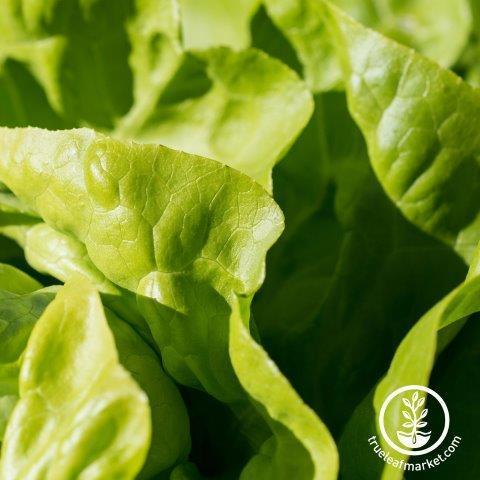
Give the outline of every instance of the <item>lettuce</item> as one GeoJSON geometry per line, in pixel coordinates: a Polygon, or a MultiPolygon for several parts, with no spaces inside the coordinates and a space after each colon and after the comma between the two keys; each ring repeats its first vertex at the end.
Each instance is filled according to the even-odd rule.
{"type": "MultiPolygon", "coordinates": [[[[377,458],[366,440],[375,434],[385,450],[379,420],[382,405],[393,390],[406,385],[430,385],[448,401],[454,427],[465,440],[461,451],[427,478],[475,478],[480,378],[475,368],[478,359],[476,315],[480,310],[480,232],[477,188],[480,183],[478,129],[480,98],[477,88],[479,12],[475,1],[398,1],[248,0],[217,2],[209,0],[50,0],[42,2],[10,0],[0,3],[0,235],[0,479],[220,479],[265,480],[401,479],[406,473],[377,458]]],[[[397,401],[386,427],[394,429],[404,407],[397,401]]],[[[408,455],[390,452],[394,458],[408,462],[408,455]]]]}
{"type": "Polygon", "coordinates": [[[19,400],[10,417],[4,439],[0,472],[1,478],[8,478],[60,476],[64,478],[87,477],[104,477],[131,478],[140,470],[149,447],[150,431],[149,408],[146,396],[119,363],[112,335],[107,325],[98,295],[85,281],[73,282],[62,288],[35,325],[28,340],[19,376],[19,400]]]}
{"type": "Polygon", "coordinates": [[[264,190],[251,179],[214,161],[173,151],[165,147],[121,142],[86,129],[52,132],[36,129],[3,129],[1,136],[3,159],[0,174],[15,194],[40,215],[47,225],[28,228],[26,245],[27,257],[42,256],[42,242],[31,241],[32,235],[38,236],[40,229],[63,240],[61,257],[70,259],[66,262],[57,262],[57,269],[43,269],[58,276],[71,277],[77,270],[90,277],[104,291],[128,300],[133,293],[168,372],[181,384],[202,389],[234,409],[246,409],[266,431],[261,457],[254,456],[244,470],[245,477],[290,475],[290,469],[302,466],[304,479],[324,471],[330,476],[335,472],[336,455],[330,436],[323,425],[300,399],[249,334],[248,305],[263,276],[265,251],[281,232],[282,218],[280,210],[264,190]],[[263,382],[251,377],[249,366],[254,363],[263,364],[270,389],[278,384],[279,398],[271,398],[263,382]],[[28,152],[39,140],[46,148],[37,151],[35,160],[28,152]],[[29,172],[30,188],[25,188],[23,167],[29,172]],[[272,460],[265,465],[259,460],[266,455],[272,460]],[[240,309],[238,295],[247,306],[240,309]],[[284,455],[291,450],[295,461],[284,455]],[[98,271],[104,272],[105,278],[99,278],[98,271]],[[326,450],[326,462],[320,450],[326,450]],[[121,223],[116,222],[119,214],[123,218],[121,223]],[[283,395],[288,399],[284,407],[283,395]],[[313,435],[319,443],[309,439],[313,435]]]}

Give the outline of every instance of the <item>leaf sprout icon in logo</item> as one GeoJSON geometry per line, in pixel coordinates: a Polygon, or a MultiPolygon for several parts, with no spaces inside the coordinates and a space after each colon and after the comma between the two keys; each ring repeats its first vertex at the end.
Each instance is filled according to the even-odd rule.
{"type": "Polygon", "coordinates": [[[450,423],[449,411],[446,404],[439,394],[428,387],[417,385],[409,385],[397,389],[388,395],[382,405],[379,416],[379,424],[381,433],[388,445],[400,453],[411,456],[424,455],[432,451],[440,445],[447,435],[450,423]],[[432,431],[428,430],[428,417],[429,409],[425,408],[427,395],[429,400],[437,402],[443,414],[443,428],[437,439],[430,445],[433,436],[432,431]]]}
{"type": "Polygon", "coordinates": [[[402,424],[402,427],[409,428],[411,429],[408,434],[402,431],[397,431],[397,437],[402,444],[411,449],[420,448],[427,444],[431,436],[431,431],[427,432],[422,431],[421,428],[426,427],[428,422],[424,420],[428,413],[428,408],[420,409],[425,403],[425,397],[419,397],[418,391],[415,391],[410,399],[403,397],[402,402],[407,408],[406,410],[402,410],[402,415],[407,421],[402,424]]]}

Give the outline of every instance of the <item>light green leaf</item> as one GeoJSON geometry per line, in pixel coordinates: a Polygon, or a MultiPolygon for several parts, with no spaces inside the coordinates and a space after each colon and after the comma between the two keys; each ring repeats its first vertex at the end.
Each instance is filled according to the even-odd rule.
{"type": "MultiPolygon", "coordinates": [[[[0,99],[5,107],[5,119],[0,112],[0,123],[9,126],[34,126],[57,128],[90,126],[122,139],[159,143],[170,147],[219,160],[244,172],[270,188],[271,169],[293,142],[307,122],[312,110],[310,93],[297,75],[282,64],[261,52],[252,49],[236,52],[230,49],[196,50],[196,60],[182,48],[180,40],[180,21],[175,0],[120,0],[113,4],[107,0],[80,2],[76,0],[54,0],[36,5],[34,9],[23,9],[21,0],[8,0],[0,9],[4,29],[0,33],[0,99]]],[[[245,28],[259,1],[254,0],[249,3],[245,28]]],[[[191,23],[188,14],[183,20],[191,23]]]]}
{"type": "Polygon", "coordinates": [[[0,263],[0,290],[4,290],[15,294],[22,295],[33,292],[42,288],[42,286],[39,282],[20,270],[10,265],[6,264],[0,263]]]}
{"type": "Polygon", "coordinates": [[[35,208],[49,225],[84,242],[90,259],[111,281],[133,292],[157,299],[160,310],[153,321],[147,318],[154,337],[161,349],[167,369],[181,382],[194,386],[201,385],[216,396],[234,399],[238,394],[238,386],[231,371],[226,342],[229,299],[233,290],[252,295],[263,279],[264,253],[278,236],[282,227],[281,213],[271,198],[250,179],[216,162],[176,152],[160,146],[119,142],[87,130],[49,132],[36,129],[5,130],[1,132],[0,147],[2,154],[0,176],[19,197],[35,208]],[[186,324],[179,319],[184,315],[191,317],[188,328],[197,341],[184,343],[182,331],[186,324]],[[210,356],[210,351],[215,351],[211,366],[201,358],[210,356]],[[210,338],[209,328],[215,328],[216,341],[210,338]],[[167,329],[165,321],[177,317],[167,329]],[[196,308],[201,296],[203,309],[196,308]],[[212,341],[220,346],[212,349],[212,341]],[[36,154],[30,154],[33,144],[36,154]]]}
{"type": "Polygon", "coordinates": [[[185,405],[176,386],[163,370],[159,357],[129,325],[107,309],[106,313],[109,326],[113,333],[121,364],[131,375],[148,397],[151,415],[152,429],[152,436],[148,455],[140,477],[149,479],[160,472],[164,472],[176,464],[186,459],[190,448],[189,421],[185,405]]]}
{"type": "MultiPolygon", "coordinates": [[[[33,326],[53,297],[52,293],[42,292],[30,293],[24,284],[13,293],[6,290],[3,280],[11,279],[12,275],[7,273],[10,269],[2,269],[0,276],[2,289],[0,291],[0,339],[2,346],[0,354],[0,440],[2,439],[8,419],[18,399],[18,379],[22,356],[33,326]]],[[[24,283],[23,277],[24,273],[21,279],[24,283]]]]}
{"type": "Polygon", "coordinates": [[[289,476],[295,456],[281,457],[282,448],[291,448],[302,455],[301,478],[310,478],[309,473],[325,472],[326,478],[335,478],[336,452],[326,429],[286,384],[264,352],[256,361],[264,363],[262,378],[272,375],[272,381],[289,398],[279,406],[259,389],[253,374],[250,379],[236,370],[243,368],[238,358],[233,362],[231,311],[236,308],[237,293],[250,299],[263,280],[265,254],[282,230],[282,215],[275,203],[260,186],[244,175],[214,161],[177,152],[158,146],[116,141],[90,131],[49,132],[36,129],[16,130],[3,129],[0,136],[0,178],[23,200],[33,206],[50,226],[74,237],[84,243],[90,260],[113,283],[136,293],[155,340],[160,348],[166,369],[179,383],[202,388],[217,398],[230,404],[243,405],[251,395],[258,402],[266,402],[259,409],[266,414],[274,435],[264,448],[262,455],[275,455],[275,465],[254,466],[262,458],[256,456],[243,475],[259,468],[273,478],[280,470],[289,476]],[[284,417],[289,415],[312,421],[313,432],[284,417]],[[280,443],[280,451],[274,450],[277,439],[280,443]],[[36,145],[35,155],[31,155],[31,145],[36,145]],[[23,182],[29,177],[29,189],[23,182]]]}
{"type": "MultiPolygon", "coordinates": [[[[419,230],[404,218],[387,197],[371,169],[362,135],[349,115],[344,94],[331,92],[318,98],[316,116],[326,118],[323,130],[317,134],[316,141],[324,144],[323,150],[294,147],[292,151],[311,151],[310,172],[323,161],[330,176],[324,200],[298,225],[297,213],[304,211],[302,195],[287,195],[295,186],[295,177],[280,163],[274,172],[277,199],[283,209],[286,203],[286,232],[268,254],[266,282],[253,300],[253,314],[264,344],[274,360],[305,401],[317,411],[335,437],[340,436],[350,415],[386,370],[397,345],[420,316],[465,278],[466,267],[459,257],[446,245],[419,230]]],[[[315,137],[305,137],[300,140],[312,143],[315,137]]],[[[317,183],[318,194],[326,187],[317,183]]],[[[309,184],[304,181],[304,194],[309,184]]],[[[312,192],[315,182],[311,174],[312,192]]]]}
{"type": "MultiPolygon", "coordinates": [[[[176,0],[128,0],[126,4],[128,13],[133,14],[128,19],[126,33],[123,24],[119,25],[119,35],[127,34],[131,51],[128,58],[128,62],[131,72],[133,84],[127,88],[133,88],[133,99],[129,109],[122,118],[116,118],[114,124],[115,130],[123,135],[133,135],[148,119],[155,112],[157,104],[169,82],[173,79],[183,60],[183,52],[180,45],[180,19],[178,13],[178,6],[176,0]]],[[[113,8],[113,4],[104,3],[103,8],[107,11],[113,8]]],[[[85,125],[77,122],[80,127],[85,125]]]]}
{"type": "MultiPolygon", "coordinates": [[[[152,438],[149,453],[142,474],[148,478],[152,475],[165,470],[185,458],[190,445],[189,432],[189,423],[185,407],[177,389],[164,373],[157,355],[134,330],[112,312],[106,311],[109,326],[113,333],[121,364],[129,371],[147,395],[150,403],[152,416],[152,438]]],[[[0,413],[4,423],[0,425],[0,432],[2,437],[6,422],[18,398],[18,378],[22,355],[33,327],[35,323],[54,296],[51,292],[41,291],[26,295],[30,290],[22,292],[19,287],[15,293],[23,296],[14,295],[1,290],[0,317],[4,327],[0,336],[5,347],[0,359],[0,413]]],[[[16,279],[7,274],[15,268],[1,265],[0,272],[0,287],[12,291],[16,279]],[[3,278],[10,280],[10,286],[2,286],[3,278]]],[[[22,280],[29,277],[17,270],[15,274],[22,280]]],[[[40,285],[32,279],[32,290],[40,285]]],[[[75,269],[67,277],[75,276],[75,269]]],[[[26,284],[21,286],[26,290],[26,284]]]]}
{"type": "Polygon", "coordinates": [[[206,84],[200,90],[201,94],[189,95],[184,98],[170,100],[168,87],[158,105],[149,117],[134,126],[120,123],[114,135],[121,138],[132,138],[144,142],[160,143],[169,147],[204,156],[223,162],[247,174],[263,185],[271,188],[271,169],[291,145],[308,121],[313,109],[311,95],[296,74],[283,64],[254,49],[237,52],[224,48],[219,48],[197,54],[198,60],[185,56],[183,67],[172,80],[172,88],[177,92],[190,88],[198,79],[199,85],[206,84]]]}
{"type": "Polygon", "coordinates": [[[480,110],[480,95],[451,72],[440,68],[437,64],[394,42],[362,26],[336,9],[329,8],[329,17],[334,28],[339,51],[342,58],[350,110],[366,139],[373,168],[386,192],[405,216],[420,228],[449,244],[468,262],[480,238],[480,219],[477,204],[476,188],[480,181],[480,170],[477,159],[480,150],[480,138],[476,133],[480,110]]]}
{"type": "Polygon", "coordinates": [[[262,0],[225,0],[221,2],[214,0],[180,0],[183,40],[184,45],[186,49],[205,49],[218,46],[228,46],[238,50],[250,46],[250,23],[251,19],[262,0]]]}
{"type": "Polygon", "coordinates": [[[106,278],[90,261],[84,245],[74,238],[55,230],[44,223],[39,223],[28,229],[25,233],[23,246],[26,258],[30,265],[39,272],[48,274],[64,282],[73,277],[79,275],[86,276],[101,293],[119,295],[119,289],[106,278]]]}
{"type": "MultiPolygon", "coordinates": [[[[359,442],[375,434],[379,437],[379,441],[383,444],[383,440],[379,434],[378,417],[381,407],[387,396],[396,389],[406,385],[428,385],[435,360],[440,348],[442,335],[449,335],[448,327],[456,327],[454,323],[480,310],[480,277],[471,277],[445,297],[424,315],[408,333],[396,351],[389,369],[374,391],[357,410],[345,432],[341,445],[346,447],[345,454],[348,459],[348,444],[359,442]]],[[[378,461],[376,467],[379,475],[371,476],[372,468],[366,459],[359,456],[346,460],[343,474],[346,479],[368,478],[381,478],[386,480],[403,479],[403,471],[378,461]]],[[[391,413],[385,421],[385,428],[389,431],[398,428],[396,421],[401,417],[402,403],[399,398],[392,400],[392,408],[396,410],[397,415],[391,413]]],[[[391,451],[392,456],[401,460],[407,457],[391,451]]]]}
{"type": "Polygon", "coordinates": [[[340,67],[336,52],[325,23],[324,6],[323,1],[311,0],[264,0],[267,11],[275,24],[292,44],[303,67],[303,75],[312,91],[317,92],[338,88],[341,83],[340,67]]]}
{"type": "MultiPolygon", "coordinates": [[[[104,293],[103,300],[111,309],[121,316],[121,321],[113,312],[107,311],[109,325],[114,335],[121,363],[133,376],[148,396],[152,410],[152,441],[144,472],[147,476],[166,469],[185,456],[189,447],[188,419],[183,402],[176,389],[164,373],[157,356],[137,334],[125,322],[129,322],[148,341],[152,341],[148,326],[135,309],[135,300],[125,291],[110,282],[97,270],[88,257],[84,245],[73,238],[55,231],[45,224],[41,223],[27,230],[24,248],[27,259],[32,266],[41,272],[48,273],[64,282],[80,274],[88,278],[104,293]]],[[[0,287],[2,287],[2,269],[0,264],[0,287]]],[[[18,275],[28,277],[18,270],[18,275]]],[[[12,267],[5,266],[9,271],[12,267]]]]}
{"type": "Polygon", "coordinates": [[[58,232],[44,223],[39,223],[31,227],[25,228],[22,237],[22,243],[26,259],[31,267],[42,273],[47,274],[64,282],[80,274],[86,277],[102,295],[102,300],[107,307],[111,309],[119,315],[121,319],[131,324],[136,330],[149,344],[153,344],[149,327],[139,313],[136,304],[136,300],[134,295],[109,281],[102,272],[97,269],[88,256],[85,245],[71,236],[58,232]]]}
{"type": "Polygon", "coordinates": [[[448,0],[437,0],[433,9],[430,0],[333,0],[333,3],[361,23],[380,32],[386,36],[410,47],[435,61],[443,67],[448,67],[454,64],[466,44],[472,24],[472,17],[469,5],[469,0],[452,1],[448,0]]]}
{"type": "Polygon", "coordinates": [[[264,415],[274,434],[263,445],[259,454],[253,457],[242,472],[241,479],[286,479],[290,478],[324,480],[337,478],[338,458],[335,445],[328,431],[315,414],[301,399],[268,356],[264,349],[254,341],[249,330],[249,299],[238,299],[238,304],[234,306],[230,320],[229,348],[233,367],[241,384],[253,401],[258,410],[264,415]]]}
{"type": "MultiPolygon", "coordinates": [[[[465,46],[471,27],[471,18],[468,0],[455,1],[443,0],[436,2],[433,10],[429,0],[409,0],[405,1],[387,0],[333,0],[332,2],[340,7],[364,24],[414,48],[445,66],[449,66],[455,62],[465,46]]],[[[272,19],[293,45],[304,67],[304,75],[312,91],[325,91],[339,86],[343,80],[338,60],[328,28],[328,21],[324,14],[324,2],[317,0],[265,0],[265,4],[272,19]]]]}
{"type": "Polygon", "coordinates": [[[14,410],[7,427],[0,466],[0,478],[96,478],[116,478],[133,479],[143,465],[150,441],[150,415],[147,398],[119,363],[113,337],[108,327],[98,295],[86,281],[79,279],[66,285],[46,310],[34,328],[29,339],[21,369],[19,385],[20,399],[14,410]]]}

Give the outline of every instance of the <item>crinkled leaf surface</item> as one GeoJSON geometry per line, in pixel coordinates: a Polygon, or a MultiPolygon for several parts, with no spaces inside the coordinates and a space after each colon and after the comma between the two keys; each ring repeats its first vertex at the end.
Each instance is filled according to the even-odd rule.
{"type": "MultiPolygon", "coordinates": [[[[180,21],[176,2],[172,0],[120,0],[114,3],[104,0],[84,2],[77,0],[55,0],[35,4],[35,8],[24,8],[22,0],[7,0],[0,9],[0,97],[2,104],[0,123],[7,126],[35,126],[51,128],[90,126],[110,133],[121,138],[152,141],[195,154],[211,157],[243,171],[268,186],[272,167],[299,134],[311,114],[311,95],[296,74],[275,60],[253,49],[237,52],[227,48],[202,51],[207,45],[196,46],[196,60],[180,44],[180,21]]],[[[201,22],[192,20],[191,9],[199,8],[193,2],[187,5],[183,19],[189,26],[188,31],[198,38],[190,26],[198,25],[219,36],[201,22]]],[[[249,17],[258,2],[246,2],[246,19],[236,15],[230,16],[246,26],[249,17]]],[[[210,2],[211,12],[231,12],[228,7],[210,2]]],[[[243,3],[238,9],[244,11],[243,3]]]]}
{"type": "MultiPolygon", "coordinates": [[[[107,310],[107,319],[114,336],[121,364],[129,371],[147,395],[151,406],[152,422],[152,436],[149,453],[141,477],[149,477],[156,473],[163,471],[185,458],[190,444],[188,419],[185,407],[177,389],[164,373],[158,356],[130,326],[112,312],[107,310]]],[[[0,368],[0,383],[2,387],[0,409],[3,422],[1,430],[2,435],[7,420],[18,398],[18,378],[22,356],[32,329],[38,319],[46,307],[54,298],[54,292],[42,291],[31,293],[40,287],[38,283],[22,272],[6,265],[1,265],[0,272],[0,285],[2,286],[0,316],[4,327],[1,335],[4,346],[0,368]]],[[[67,278],[78,276],[78,270],[74,269],[67,278]]]]}
{"type": "Polygon", "coordinates": [[[192,57],[186,57],[184,66],[172,80],[172,85],[177,91],[192,84],[192,77],[198,76],[198,82],[207,82],[207,88],[203,95],[173,101],[168,98],[168,87],[155,110],[145,122],[134,127],[120,125],[115,134],[122,138],[134,138],[141,141],[159,143],[177,149],[219,160],[247,174],[265,186],[269,186],[272,167],[282,156],[308,121],[312,111],[311,95],[295,73],[277,60],[270,58],[262,52],[253,49],[237,52],[224,48],[217,48],[198,55],[201,62],[196,67],[192,57]]]}
{"type": "MultiPolygon", "coordinates": [[[[162,310],[156,313],[174,322],[178,315],[191,315],[199,325],[213,321],[228,310],[228,297],[233,289],[241,293],[252,294],[258,287],[263,277],[263,255],[281,231],[282,216],[272,199],[252,180],[216,162],[173,151],[163,147],[115,141],[91,131],[48,132],[34,129],[3,130],[2,150],[5,154],[1,175],[19,197],[34,205],[45,221],[58,230],[68,233],[84,242],[90,259],[110,279],[119,285],[134,292],[161,300],[162,310]],[[196,308],[198,295],[203,296],[204,312],[196,308]],[[25,178],[30,178],[39,190],[25,184],[25,178]],[[184,287],[195,284],[195,289],[184,287]],[[33,147],[37,154],[31,155],[33,147]]],[[[210,346],[209,331],[191,326],[191,334],[199,338],[194,342],[182,340],[182,335],[169,338],[176,327],[165,329],[164,322],[156,321],[150,324],[153,334],[162,351],[167,368],[184,383],[203,386],[217,395],[235,398],[236,385],[231,383],[226,350],[218,352],[215,368],[195,360],[196,355],[209,355],[210,346]]],[[[223,344],[222,322],[226,329],[226,321],[219,320],[216,328],[217,342],[223,344]]]]}
{"type": "MultiPolygon", "coordinates": [[[[281,454],[282,448],[295,448],[301,454],[301,478],[310,478],[312,471],[319,478],[335,478],[337,453],[325,428],[317,418],[310,430],[299,429],[284,417],[289,411],[291,402],[281,403],[285,413],[275,413],[275,400],[255,390],[255,379],[251,386],[233,363],[231,313],[239,293],[250,299],[263,279],[265,253],[282,230],[282,216],[276,204],[260,186],[247,177],[214,161],[173,151],[164,147],[116,141],[90,131],[48,132],[36,129],[2,130],[0,148],[3,153],[0,176],[16,195],[34,208],[50,226],[83,242],[91,261],[112,282],[135,293],[162,354],[166,369],[181,383],[202,388],[219,399],[231,403],[244,403],[251,397],[261,403],[260,409],[267,414],[267,423],[274,422],[273,437],[263,448],[277,460],[271,466],[263,464],[262,471],[272,476],[281,471],[288,475],[292,458],[281,454]],[[32,180],[26,189],[24,174],[32,180]],[[311,434],[322,441],[311,443],[311,434]]],[[[303,418],[316,418],[292,391],[285,389],[294,400],[290,408],[303,418]]],[[[278,372],[272,378],[272,383],[287,384],[278,372]]],[[[268,373],[272,362],[263,353],[262,360],[268,373]]],[[[242,475],[249,473],[258,459],[249,464],[242,475]]]]}
{"type": "Polygon", "coordinates": [[[150,413],[146,396],[119,363],[113,337],[108,327],[99,297],[87,281],[79,279],[66,285],[57,295],[35,326],[28,342],[20,374],[19,387],[20,397],[7,426],[0,465],[0,478],[113,478],[133,479],[144,463],[150,440],[150,413]]]}
{"type": "Polygon", "coordinates": [[[153,343],[150,330],[143,317],[139,314],[134,295],[109,281],[101,271],[97,269],[89,258],[84,244],[72,236],[62,233],[41,222],[35,225],[24,228],[22,235],[22,244],[27,262],[37,271],[46,274],[64,282],[79,274],[88,278],[101,294],[104,304],[119,315],[121,319],[131,324],[149,344],[153,343]]]}
{"type": "MultiPolygon", "coordinates": [[[[247,478],[333,478],[336,473],[336,451],[324,426],[302,402],[250,334],[248,303],[263,281],[263,255],[281,231],[281,215],[271,199],[252,181],[215,163],[158,147],[113,141],[85,130],[50,134],[34,131],[1,133],[1,150],[10,152],[0,159],[0,177],[15,193],[2,188],[0,202],[2,232],[20,242],[33,266],[65,281],[78,271],[91,278],[114,313],[107,313],[123,365],[144,375],[136,379],[154,406],[180,425],[165,424],[165,437],[154,433],[146,477],[184,458],[189,444],[181,402],[162,403],[148,368],[165,378],[152,352],[123,320],[143,332],[133,300],[135,294],[170,373],[183,384],[202,388],[229,405],[235,416],[225,413],[224,431],[239,424],[251,443],[229,469],[200,472],[247,478]],[[138,363],[125,361],[136,351],[145,351],[138,363]],[[171,450],[154,447],[171,438],[171,450]],[[253,455],[242,473],[240,464],[253,455]]],[[[466,250],[462,226],[470,227],[476,178],[473,160],[452,184],[444,170],[473,145],[474,121],[467,136],[465,124],[446,116],[445,125],[434,125],[441,147],[429,142],[421,161],[402,170],[413,150],[431,137],[423,131],[427,109],[440,117],[459,98],[475,104],[440,67],[408,51],[411,65],[406,68],[396,45],[335,13],[345,25],[332,35],[326,28],[322,2],[267,2],[267,12],[295,48],[311,88],[322,91],[343,79],[332,40],[338,43],[347,72],[353,72],[347,88],[353,113],[355,80],[367,85],[355,118],[365,135],[378,181],[371,171],[361,136],[337,111],[335,96],[317,96],[314,116],[274,175],[274,195],[286,213],[287,233],[271,253],[267,283],[253,310],[268,349],[303,396],[338,436],[352,410],[386,369],[394,349],[409,326],[460,279],[465,269],[451,249],[418,230],[434,234],[469,259],[476,240],[474,229],[468,230],[466,250]],[[442,160],[431,197],[415,197],[415,216],[391,192],[407,177],[424,189],[426,170],[437,163],[442,160]],[[385,143],[403,148],[402,127],[407,139],[395,171],[379,174],[385,143]],[[397,107],[396,90],[405,96],[430,82],[437,90],[430,105],[430,91],[420,88],[425,107],[397,107]],[[391,106],[382,94],[395,89],[391,106]],[[380,121],[371,128],[369,121],[378,114],[380,121]],[[376,142],[381,155],[371,153],[376,142]],[[398,66],[400,80],[392,80],[398,66]],[[368,103],[371,92],[380,96],[368,103]],[[468,179],[470,187],[458,192],[468,179]],[[403,82],[414,86],[403,91],[403,82]]],[[[247,26],[258,3],[181,2],[180,18],[172,1],[121,1],[113,15],[107,1],[90,2],[46,1],[30,11],[11,1],[3,12],[4,36],[0,77],[1,122],[8,125],[95,126],[121,138],[164,143],[171,147],[214,158],[233,166],[271,188],[270,170],[296,138],[311,114],[310,95],[292,72],[259,51],[222,48],[188,53],[184,50],[225,44],[235,48],[249,43],[247,26]],[[102,32],[105,45],[92,40],[102,32]],[[84,79],[87,62],[92,74],[84,79]],[[199,20],[206,11],[209,22],[199,20]]],[[[336,2],[364,23],[447,64],[455,60],[468,34],[469,20],[465,2],[438,2],[435,10],[425,1],[336,2]]],[[[259,20],[268,20],[263,10],[253,21],[253,41],[297,69],[298,63],[284,37],[256,32],[259,20]]],[[[348,430],[343,439],[346,472],[354,479],[383,475],[363,457],[357,466],[359,441],[349,442],[348,430]]],[[[357,432],[368,432],[376,416],[371,398],[361,424],[350,422],[357,432]]],[[[195,478],[199,475],[190,464],[176,467],[172,478],[195,478]]],[[[446,328],[434,350],[439,350],[455,331],[446,328]]],[[[428,379],[428,348],[418,372],[428,379]]],[[[209,417],[199,404],[191,411],[209,417]]],[[[217,438],[235,448],[227,434],[217,438]]],[[[430,341],[436,330],[418,335],[430,341]]],[[[464,115],[474,118],[473,106],[464,115]]],[[[223,446],[214,452],[223,456],[223,446]]]]}

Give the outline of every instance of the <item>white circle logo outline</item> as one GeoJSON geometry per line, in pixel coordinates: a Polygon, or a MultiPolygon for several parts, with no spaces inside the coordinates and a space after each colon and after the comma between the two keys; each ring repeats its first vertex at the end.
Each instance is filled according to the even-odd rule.
{"type": "Polygon", "coordinates": [[[379,415],[379,425],[383,437],[389,445],[391,447],[400,453],[411,456],[415,456],[424,455],[436,449],[444,440],[448,432],[450,424],[450,415],[446,403],[438,393],[428,387],[417,385],[406,385],[408,386],[401,387],[390,393],[383,403],[379,415]],[[434,397],[439,403],[443,410],[445,422],[442,433],[437,441],[430,447],[420,450],[408,450],[400,447],[392,441],[386,431],[384,424],[384,418],[386,409],[392,400],[401,393],[411,390],[419,390],[427,393],[434,397]]]}

